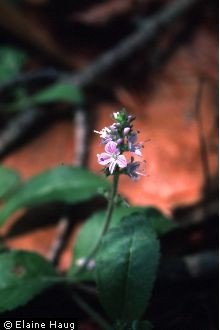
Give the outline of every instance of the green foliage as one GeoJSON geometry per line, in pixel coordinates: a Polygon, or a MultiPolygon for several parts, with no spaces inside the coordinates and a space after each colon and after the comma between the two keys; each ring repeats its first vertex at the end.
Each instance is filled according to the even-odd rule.
{"type": "Polygon", "coordinates": [[[13,94],[15,100],[9,104],[4,104],[4,109],[12,111],[15,111],[27,109],[28,107],[39,106],[49,103],[58,102],[68,102],[77,105],[81,104],[84,100],[84,96],[82,90],[78,87],[72,84],[68,83],[58,83],[60,82],[54,84],[39,91],[32,95],[28,95],[28,93],[26,89],[20,87],[15,89],[13,94]]]}
{"type": "MultiPolygon", "coordinates": [[[[73,258],[71,266],[69,271],[69,275],[72,279],[76,279],[75,275],[78,271],[79,268],[76,263],[80,259],[86,259],[90,253],[93,249],[101,234],[102,226],[106,215],[106,211],[102,211],[94,214],[88,219],[82,227],[78,235],[74,246],[73,253],[73,258]]],[[[161,236],[177,227],[171,220],[167,218],[158,210],[156,208],[150,207],[145,208],[141,207],[118,207],[113,211],[112,219],[110,225],[110,229],[120,225],[120,221],[123,217],[136,212],[142,212],[145,217],[145,221],[150,223],[155,230],[157,234],[161,236]]],[[[94,279],[94,271],[83,271],[78,274],[77,277],[78,280],[88,280],[90,281],[94,279]]]]}
{"type": "Polygon", "coordinates": [[[55,84],[37,93],[33,96],[31,97],[31,101],[35,104],[42,104],[50,102],[64,101],[76,104],[82,103],[83,99],[83,95],[81,89],[74,85],[69,83],[55,83],[55,84]]]}
{"type": "MultiPolygon", "coordinates": [[[[78,272],[79,268],[76,263],[80,259],[86,259],[90,253],[93,249],[101,234],[103,223],[106,215],[106,211],[102,211],[94,214],[90,217],[82,227],[77,237],[74,247],[73,254],[73,258],[71,266],[69,270],[69,277],[75,280],[94,280],[94,271],[87,271],[89,272],[84,271],[77,275],[77,277],[74,275],[78,272]]],[[[121,218],[141,209],[138,207],[122,207],[114,210],[109,228],[113,228],[119,225],[121,218]]]]}
{"type": "Polygon", "coordinates": [[[100,187],[105,188],[109,187],[109,183],[106,179],[96,175],[87,170],[77,167],[65,166],[61,166],[42,173],[32,178],[18,188],[7,201],[0,213],[0,224],[3,224],[10,215],[19,209],[25,207],[30,207],[35,206],[49,202],[59,201],[74,204],[88,200],[98,194],[98,190],[100,187]]]}
{"type": "Polygon", "coordinates": [[[25,90],[20,89],[16,91],[17,95],[17,99],[11,107],[17,110],[23,110],[28,108],[28,107],[40,105],[53,102],[69,102],[75,104],[81,104],[83,100],[83,95],[80,89],[72,84],[56,83],[53,85],[45,88],[39,92],[35,93],[34,95],[28,96],[25,90]]]}
{"type": "Polygon", "coordinates": [[[20,182],[20,178],[19,174],[15,171],[11,169],[7,168],[3,166],[0,166],[0,198],[4,198],[18,186],[20,182]]]}
{"type": "Polygon", "coordinates": [[[129,324],[141,317],[145,310],[149,301],[156,276],[159,260],[159,242],[156,238],[155,232],[150,224],[142,213],[135,213],[123,218],[119,227],[111,228],[103,238],[96,260],[96,269],[97,283],[100,300],[106,311],[113,320],[122,320],[129,324]]]}
{"type": "Polygon", "coordinates": [[[17,307],[25,304],[35,296],[40,293],[45,289],[52,285],[53,281],[50,279],[59,277],[51,265],[43,258],[37,254],[23,251],[11,251],[0,254],[0,310],[1,312],[13,309],[17,307]]]}
{"type": "Polygon", "coordinates": [[[69,102],[75,104],[80,104],[83,102],[84,98],[83,94],[81,90],[81,89],[74,85],[69,83],[59,83],[59,82],[47,87],[31,96],[28,96],[24,93],[18,97],[17,101],[13,104],[13,108],[17,109],[21,109],[26,108],[32,106],[36,106],[48,103],[55,102],[69,102]]]}
{"type": "Polygon", "coordinates": [[[2,46],[0,49],[0,83],[2,83],[15,77],[20,71],[27,59],[27,55],[23,52],[22,51],[12,47],[2,46]]]}

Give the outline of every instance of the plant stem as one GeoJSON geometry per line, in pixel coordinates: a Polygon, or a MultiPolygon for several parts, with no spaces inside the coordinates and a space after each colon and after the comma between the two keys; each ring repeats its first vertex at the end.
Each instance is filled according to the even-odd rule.
{"type": "Polygon", "coordinates": [[[108,323],[89,305],[77,294],[75,292],[74,295],[72,297],[79,307],[83,309],[103,330],[112,330],[112,329],[108,323]]]}
{"type": "Polygon", "coordinates": [[[99,248],[101,243],[102,237],[104,236],[108,229],[111,221],[112,215],[114,208],[115,203],[115,199],[117,191],[119,178],[119,174],[120,173],[116,172],[113,177],[113,183],[111,193],[109,200],[107,209],[106,216],[102,230],[100,236],[90,254],[87,258],[85,262],[76,274],[77,275],[86,268],[89,262],[94,255],[95,255],[99,248]]]}
{"type": "Polygon", "coordinates": [[[115,201],[115,197],[117,192],[119,177],[119,173],[116,172],[113,177],[113,184],[111,194],[109,199],[108,206],[105,219],[103,228],[99,238],[91,254],[94,255],[97,251],[99,247],[103,236],[104,236],[108,229],[111,221],[112,215],[114,209],[115,201]]]}

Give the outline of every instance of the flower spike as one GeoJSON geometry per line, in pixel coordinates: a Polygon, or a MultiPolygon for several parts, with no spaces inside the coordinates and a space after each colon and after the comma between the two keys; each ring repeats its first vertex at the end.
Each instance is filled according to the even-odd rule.
{"type": "Polygon", "coordinates": [[[138,131],[133,131],[133,125],[130,123],[136,118],[131,115],[128,115],[124,108],[122,111],[113,113],[113,117],[116,121],[111,126],[103,128],[101,131],[93,131],[100,135],[101,141],[105,146],[105,153],[97,154],[98,162],[101,165],[105,166],[105,173],[112,175],[115,171],[129,175],[133,180],[137,180],[139,177],[139,175],[144,175],[139,169],[142,163],[134,161],[134,157],[132,155],[130,163],[128,163],[126,157],[122,154],[125,152],[129,152],[133,155],[138,155],[136,156],[142,157],[142,152],[143,144],[137,143],[137,137],[138,131]]]}

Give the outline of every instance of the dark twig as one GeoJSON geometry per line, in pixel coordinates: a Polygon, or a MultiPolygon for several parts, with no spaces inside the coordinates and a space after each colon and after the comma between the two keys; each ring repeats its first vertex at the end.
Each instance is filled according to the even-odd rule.
{"type": "Polygon", "coordinates": [[[57,228],[57,235],[54,241],[53,242],[48,254],[47,258],[55,265],[57,264],[59,257],[66,243],[66,240],[68,236],[69,226],[69,219],[66,217],[64,217],[59,220],[57,228]]]}
{"type": "Polygon", "coordinates": [[[29,108],[29,109],[23,112],[18,114],[13,120],[8,123],[2,132],[0,132],[0,157],[3,155],[6,150],[7,149],[11,147],[17,139],[22,137],[32,126],[33,124],[43,116],[42,112],[34,108],[29,108]]]}
{"type": "Polygon", "coordinates": [[[183,257],[183,261],[185,265],[188,272],[193,278],[207,275],[213,272],[218,272],[219,259],[217,251],[206,251],[208,252],[204,252],[196,254],[183,257]]]}
{"type": "Polygon", "coordinates": [[[4,84],[0,85],[0,92],[4,91],[4,90],[17,84],[22,84],[34,81],[34,80],[49,79],[57,79],[75,84],[81,87],[85,87],[93,82],[95,78],[110,70],[117,65],[123,60],[128,58],[141,48],[145,48],[147,44],[161,32],[165,27],[167,28],[175,22],[179,17],[183,15],[195,5],[200,0],[176,0],[169,4],[158,13],[150,18],[146,18],[141,25],[136,31],[124,39],[112,49],[106,52],[95,60],[94,62],[78,73],[74,74],[65,74],[53,69],[43,70],[35,72],[26,73],[4,84]]]}
{"type": "Polygon", "coordinates": [[[73,119],[73,133],[74,147],[75,149],[73,163],[76,165],[83,166],[87,166],[88,160],[88,146],[89,144],[88,139],[89,129],[88,112],[82,107],[80,107],[75,110],[73,114],[74,118],[73,119]]]}
{"type": "MultiPolygon", "coordinates": [[[[87,161],[88,129],[88,117],[87,113],[85,109],[81,107],[76,110],[73,115],[74,117],[73,122],[73,126],[74,130],[73,133],[73,137],[75,149],[73,161],[74,165],[83,166],[87,166],[87,161]]],[[[48,259],[54,264],[56,265],[62,252],[66,245],[66,242],[70,236],[73,224],[68,216],[60,219],[58,223],[58,232],[55,238],[48,255],[48,259]]]]}
{"type": "Polygon", "coordinates": [[[177,281],[179,282],[198,278],[208,276],[215,274],[218,274],[218,265],[219,267],[218,252],[216,251],[205,251],[207,252],[198,253],[182,257],[162,258],[158,275],[158,280],[163,286],[167,282],[173,282],[177,281]]]}
{"type": "Polygon", "coordinates": [[[5,82],[0,85],[0,93],[4,93],[7,89],[16,87],[16,86],[20,85],[24,86],[30,83],[31,82],[37,82],[43,80],[50,80],[48,81],[59,79],[63,77],[61,76],[65,76],[65,73],[57,70],[54,68],[49,68],[45,69],[35,70],[31,71],[22,73],[12,79],[5,82]]]}
{"type": "Polygon", "coordinates": [[[209,190],[210,186],[210,177],[211,179],[210,172],[208,158],[208,153],[207,149],[206,140],[204,133],[204,129],[203,125],[201,109],[202,105],[202,97],[204,85],[204,80],[200,79],[198,85],[198,87],[195,100],[195,114],[197,122],[198,128],[198,132],[200,148],[201,160],[203,171],[204,179],[204,183],[205,189],[209,190]]]}
{"type": "Polygon", "coordinates": [[[219,211],[219,203],[217,194],[216,192],[216,196],[212,196],[209,200],[202,200],[199,204],[191,206],[187,208],[181,208],[174,210],[174,220],[178,225],[179,228],[185,229],[190,227],[196,225],[200,224],[213,217],[217,216],[219,211]]]}
{"type": "MultiPolygon", "coordinates": [[[[72,83],[82,88],[90,84],[98,77],[111,69],[117,65],[123,60],[128,58],[141,48],[143,48],[164,29],[163,28],[169,26],[182,15],[186,13],[198,0],[176,0],[164,8],[157,14],[151,18],[147,18],[137,30],[122,41],[112,49],[108,51],[99,57],[91,64],[80,72],[75,74],[67,74],[59,73],[55,70],[51,69],[34,73],[34,72],[27,73],[11,81],[6,82],[6,84],[0,86],[0,92],[4,91],[7,88],[20,84],[26,84],[33,81],[40,80],[44,77],[46,79],[59,79],[59,81],[72,83]]],[[[37,112],[30,117],[25,126],[23,125],[21,130],[19,125],[20,123],[19,117],[9,125],[17,126],[17,131],[24,135],[25,130],[28,130],[40,116],[39,112],[35,110],[37,112]]],[[[0,151],[0,157],[8,147],[8,143],[2,143],[2,151],[0,151]]],[[[11,135],[10,144],[16,141],[20,134],[16,134],[15,136],[11,135]]],[[[6,135],[5,131],[3,131],[2,135],[6,135]]],[[[3,140],[0,134],[0,141],[3,140]]],[[[25,113],[21,115],[25,118],[25,113]]]]}
{"type": "Polygon", "coordinates": [[[98,292],[97,288],[91,285],[88,285],[80,283],[74,283],[74,288],[86,293],[90,294],[97,297],[98,293],[98,292]]]}
{"type": "Polygon", "coordinates": [[[80,86],[84,86],[89,84],[98,76],[111,69],[117,65],[123,60],[129,57],[141,48],[145,48],[150,41],[157,36],[159,32],[163,31],[163,28],[169,26],[180,16],[187,12],[198,0],[178,0],[168,5],[157,14],[150,18],[146,18],[142,25],[135,32],[124,39],[115,47],[109,51],[100,56],[95,62],[77,74],[68,76],[65,78],[65,81],[71,82],[80,86]]]}

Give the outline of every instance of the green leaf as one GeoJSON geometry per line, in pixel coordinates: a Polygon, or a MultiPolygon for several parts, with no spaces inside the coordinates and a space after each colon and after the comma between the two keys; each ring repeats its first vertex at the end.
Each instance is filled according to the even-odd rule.
{"type": "Polygon", "coordinates": [[[29,96],[28,96],[24,93],[18,97],[11,107],[16,110],[20,110],[31,106],[37,105],[41,105],[46,103],[63,101],[65,102],[69,102],[75,104],[80,104],[83,102],[84,98],[83,94],[81,90],[81,89],[74,85],[69,83],[56,83],[51,86],[48,87],[33,95],[29,96]]]}
{"type": "Polygon", "coordinates": [[[0,253],[0,310],[1,312],[13,309],[17,307],[25,304],[35,296],[53,284],[55,279],[59,278],[52,265],[39,255],[34,253],[22,251],[11,251],[11,252],[0,253]]]}
{"type": "Polygon", "coordinates": [[[0,166],[0,198],[4,198],[18,186],[20,182],[20,177],[18,173],[15,170],[0,166]]]}
{"type": "Polygon", "coordinates": [[[130,323],[134,320],[140,319],[148,304],[155,279],[159,261],[159,242],[156,238],[156,235],[150,224],[142,213],[137,213],[123,218],[119,227],[111,228],[103,238],[96,260],[96,269],[97,283],[100,300],[106,311],[113,320],[121,320],[130,323]]]}
{"type": "Polygon", "coordinates": [[[25,53],[18,49],[11,47],[4,46],[0,48],[0,83],[4,82],[16,76],[20,71],[27,59],[27,55],[25,53]]]}
{"type": "MultiPolygon", "coordinates": [[[[90,253],[93,249],[101,234],[103,223],[106,215],[106,211],[102,211],[94,214],[88,219],[82,227],[78,235],[74,246],[73,253],[73,258],[71,266],[68,274],[71,279],[78,280],[85,280],[89,281],[94,280],[94,271],[84,271],[79,273],[76,278],[75,274],[78,272],[79,268],[77,265],[78,259],[86,259],[90,253]]],[[[142,208],[136,207],[121,207],[114,210],[109,228],[113,228],[119,225],[120,221],[123,217],[140,210],[142,208]]]]}
{"type": "Polygon", "coordinates": [[[172,220],[168,218],[162,213],[157,209],[153,207],[148,207],[145,209],[145,213],[146,217],[150,222],[152,226],[156,232],[158,236],[162,236],[173,230],[177,228],[177,226],[172,220]]]}
{"type": "MultiPolygon", "coordinates": [[[[73,259],[69,271],[69,275],[72,279],[79,280],[90,281],[94,280],[94,271],[84,271],[75,276],[79,269],[77,263],[79,259],[86,259],[96,244],[98,240],[101,233],[102,227],[105,218],[106,212],[102,211],[94,214],[87,220],[80,230],[74,245],[73,252],[73,259]]],[[[120,221],[123,217],[136,212],[141,212],[144,214],[146,221],[150,222],[150,223],[158,235],[161,236],[177,227],[171,220],[167,218],[158,210],[156,208],[150,207],[145,208],[141,207],[119,207],[114,210],[110,224],[110,228],[120,225],[120,221]]]]}
{"type": "Polygon", "coordinates": [[[74,204],[88,200],[98,194],[98,190],[100,187],[105,188],[109,187],[109,183],[105,178],[98,176],[87,170],[77,167],[65,166],[61,166],[42,173],[32,178],[21,186],[8,200],[1,211],[0,216],[0,224],[3,224],[10,215],[19,209],[25,207],[31,207],[50,202],[64,202],[74,204]]]}
{"type": "Polygon", "coordinates": [[[74,85],[69,83],[55,83],[54,85],[50,86],[30,97],[30,101],[33,103],[38,105],[51,102],[63,101],[70,102],[75,104],[79,104],[82,103],[84,98],[81,89],[74,85]]]}
{"type": "MultiPolygon", "coordinates": [[[[86,259],[94,247],[101,233],[102,226],[105,216],[105,211],[101,211],[94,214],[90,217],[82,227],[77,237],[74,247],[73,254],[73,258],[71,266],[69,270],[69,276],[73,279],[90,281],[94,279],[94,271],[86,271],[79,273],[77,277],[74,275],[78,272],[79,268],[77,265],[78,259],[86,259]]],[[[135,212],[141,212],[145,215],[146,221],[149,221],[157,233],[157,234],[161,235],[165,234],[177,226],[175,225],[158,210],[152,207],[143,208],[141,207],[121,207],[114,210],[111,221],[110,228],[116,227],[120,224],[120,220],[125,216],[131,214],[135,212]]]]}

